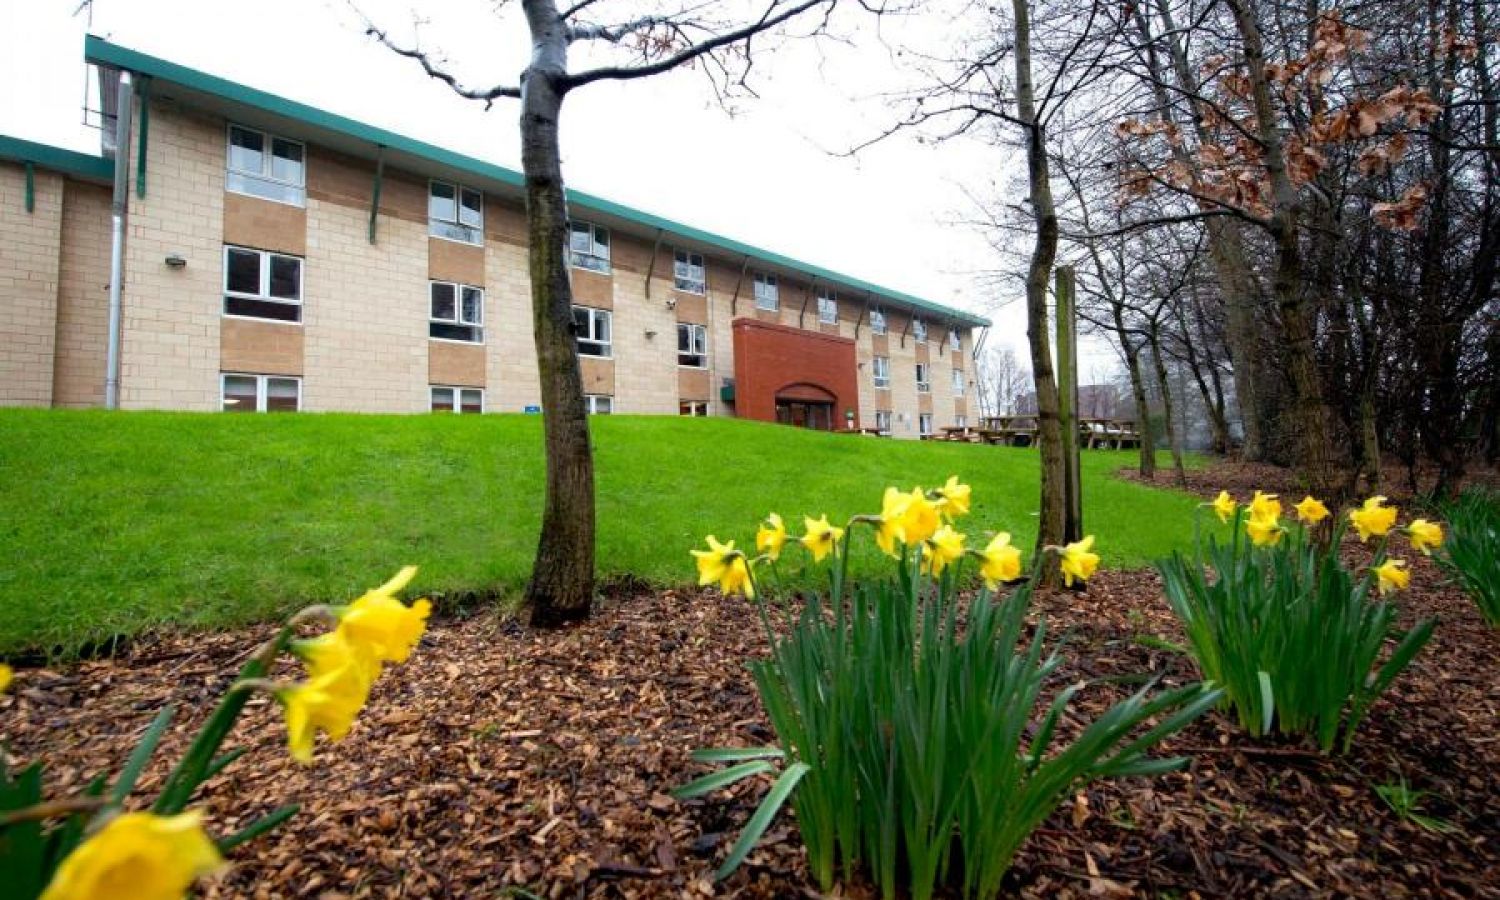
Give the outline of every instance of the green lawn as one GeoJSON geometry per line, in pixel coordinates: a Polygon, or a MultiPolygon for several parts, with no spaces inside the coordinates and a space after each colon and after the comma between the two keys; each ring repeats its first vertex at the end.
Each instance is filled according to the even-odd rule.
{"type": "MultiPolygon", "coordinates": [[[[306,602],[336,600],[378,583],[404,562],[422,565],[415,588],[454,596],[515,592],[527,574],[539,522],[543,476],[541,421],[534,416],[223,415],[0,410],[0,651],[40,650],[66,655],[88,643],[169,625],[208,627],[258,620],[306,602]]],[[[599,480],[599,569],[604,576],[630,574],[661,583],[684,583],[694,574],[688,551],[708,533],[749,541],[759,518],[774,509],[800,528],[801,514],[827,512],[836,519],[877,510],[884,485],[933,484],[955,473],[974,488],[974,514],[964,522],[969,531],[1004,528],[1027,548],[1035,533],[1036,457],[1032,450],[834,436],[724,419],[618,416],[594,418],[599,480]]],[[[1190,539],[1194,501],[1183,494],[1141,487],[1110,477],[1132,454],[1088,451],[1084,456],[1087,519],[1107,565],[1141,566],[1190,539]]]]}

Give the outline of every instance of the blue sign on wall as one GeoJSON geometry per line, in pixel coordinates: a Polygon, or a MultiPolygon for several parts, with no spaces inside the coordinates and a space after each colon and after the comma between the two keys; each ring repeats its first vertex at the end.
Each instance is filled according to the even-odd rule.
{"type": "Polygon", "coordinates": [[[537,414],[541,412],[541,407],[538,405],[526,405],[524,408],[524,412],[528,414],[537,414]]]}

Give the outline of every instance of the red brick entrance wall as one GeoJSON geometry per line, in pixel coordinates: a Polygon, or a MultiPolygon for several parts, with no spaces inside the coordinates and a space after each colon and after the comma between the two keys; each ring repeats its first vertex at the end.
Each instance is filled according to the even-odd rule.
{"type": "Polygon", "coordinates": [[[812,385],[834,396],[834,428],[845,428],[845,411],[854,411],[856,424],[859,420],[855,342],[849,338],[809,331],[749,318],[736,318],[732,324],[735,356],[735,412],[741,418],[776,421],[776,397],[784,388],[795,394],[795,385],[812,385]]]}

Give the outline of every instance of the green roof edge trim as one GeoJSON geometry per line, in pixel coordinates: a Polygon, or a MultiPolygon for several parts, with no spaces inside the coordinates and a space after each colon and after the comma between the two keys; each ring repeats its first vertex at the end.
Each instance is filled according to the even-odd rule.
{"type": "Polygon", "coordinates": [[[29,162],[41,168],[79,177],[107,181],[112,180],[114,170],[113,161],[102,156],[95,156],[50,145],[38,143],[5,135],[0,135],[0,159],[24,163],[29,162]]]}
{"type": "MultiPolygon", "coordinates": [[[[516,170],[469,156],[314,107],[118,45],[93,35],[85,36],[85,58],[87,62],[127,70],[249,105],[274,114],[345,134],[356,139],[404,152],[442,165],[518,187],[524,187],[523,175],[516,170]]],[[[610,214],[650,229],[656,229],[742,256],[747,256],[870,293],[874,297],[954,319],[977,328],[991,325],[988,319],[782,255],[577,190],[567,190],[569,203],[583,209],[610,214]]]]}

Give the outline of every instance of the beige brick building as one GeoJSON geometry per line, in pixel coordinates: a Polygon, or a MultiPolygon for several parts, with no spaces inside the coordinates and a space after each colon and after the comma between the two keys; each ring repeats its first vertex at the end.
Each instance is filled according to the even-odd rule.
{"type": "MultiPolygon", "coordinates": [[[[532,334],[520,174],[90,37],[85,50],[107,89],[126,70],[135,84],[132,139],[119,158],[80,154],[0,136],[0,405],[93,406],[104,403],[111,255],[111,184],[118,161],[130,177],[121,286],[120,406],[211,411],[536,412],[539,394],[532,334]]],[[[867,428],[906,438],[973,421],[972,331],[989,323],[975,316],[574,191],[570,243],[581,368],[592,412],[744,416],[826,429],[867,428]]]]}

